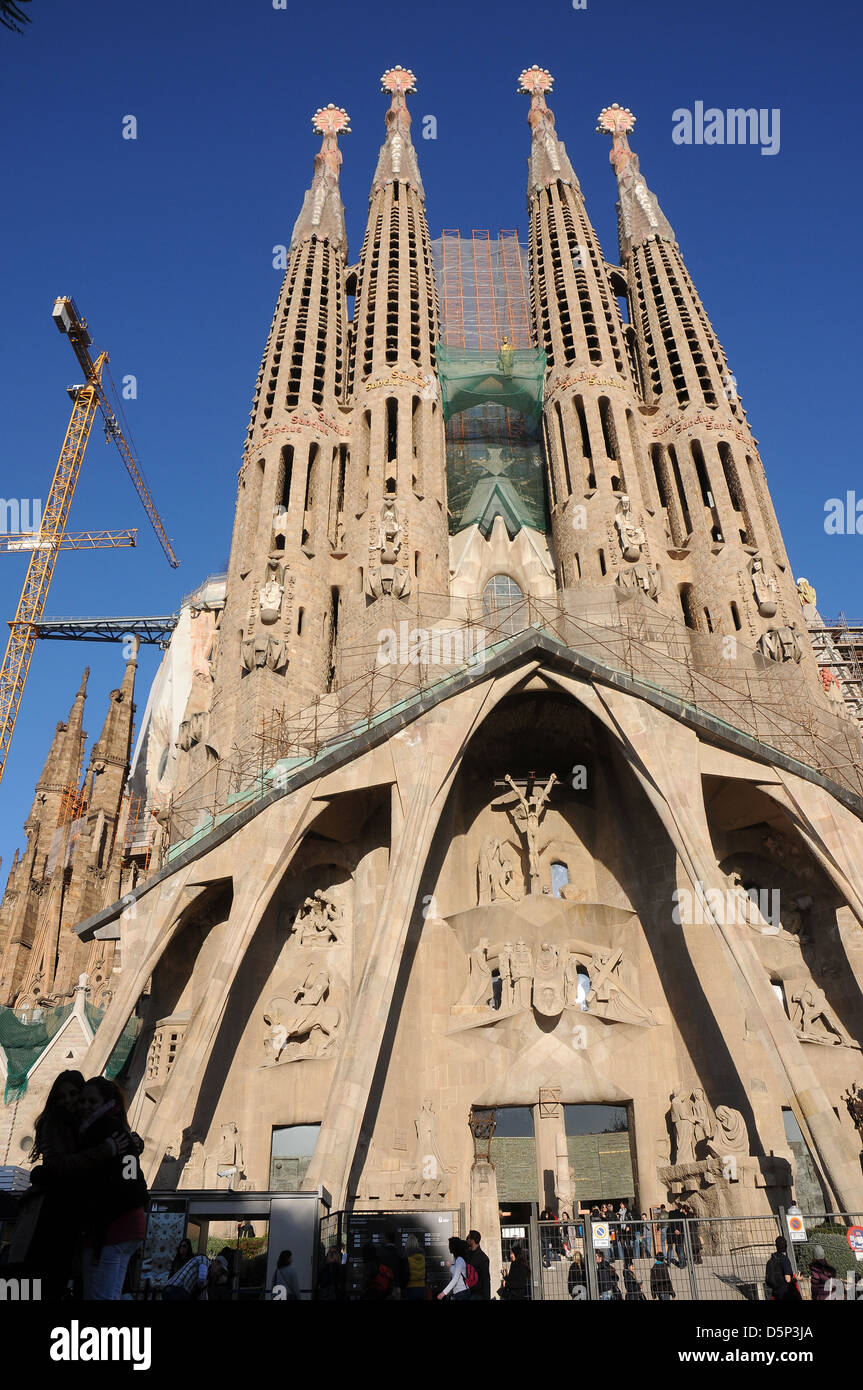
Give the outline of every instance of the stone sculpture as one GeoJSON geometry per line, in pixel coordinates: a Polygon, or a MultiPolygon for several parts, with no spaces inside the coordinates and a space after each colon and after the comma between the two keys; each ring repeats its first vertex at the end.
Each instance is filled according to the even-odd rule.
{"type": "Polygon", "coordinates": [[[640,559],[645,541],[645,534],[642,528],[636,524],[632,511],[630,497],[626,494],[621,494],[617,506],[614,519],[614,524],[618,534],[621,550],[625,560],[634,562],[640,559]]]}
{"type": "Polygon", "coordinates": [[[520,895],[514,883],[514,866],[512,861],[504,855],[501,841],[493,836],[485,836],[480,851],[478,865],[478,897],[479,905],[487,905],[498,899],[517,900],[520,895]]]}
{"type": "Polygon", "coordinates": [[[857,1046],[841,1026],[829,1006],[823,990],[811,980],[797,985],[791,994],[792,1008],[791,1018],[799,1039],[806,1042],[852,1047],[857,1046]]]}
{"type": "Polygon", "coordinates": [[[316,890],[313,894],[305,899],[294,920],[292,930],[297,937],[301,946],[310,947],[329,945],[338,941],[338,934],[336,926],[340,921],[341,915],[337,904],[322,890],[316,890]]]}
{"type": "Polygon", "coordinates": [[[370,559],[367,575],[367,592],[374,597],[390,594],[395,597],[405,597],[410,593],[411,581],[409,568],[399,564],[400,553],[406,545],[406,531],[393,496],[387,494],[382,505],[379,523],[373,526],[370,544],[370,559]]]}
{"type": "Polygon", "coordinates": [[[454,1007],[454,1012],[469,1011],[488,1006],[493,994],[492,973],[488,955],[488,940],[483,938],[475,949],[469,953],[470,971],[469,978],[462,996],[454,1007]]]}
{"type": "Polygon", "coordinates": [[[341,1014],[339,1008],[327,1002],[330,988],[329,972],[324,968],[311,964],[302,983],[294,988],[291,999],[275,997],[269,1003],[263,1018],[269,1030],[266,1046],[274,1063],[278,1063],[289,1048],[285,1061],[319,1057],[329,1049],[341,1021],[341,1014]]]}
{"type": "Polygon", "coordinates": [[[758,608],[759,615],[766,618],[775,616],[778,603],[778,586],[776,580],[765,572],[763,562],[759,559],[754,559],[751,566],[751,578],[758,608]]]}
{"type": "Polygon", "coordinates": [[[515,802],[507,795],[495,802],[495,808],[507,808],[517,828],[525,836],[528,858],[529,892],[537,892],[540,888],[540,867],[538,841],[539,825],[552,790],[558,779],[555,774],[551,774],[544,788],[537,788],[532,776],[526,780],[524,792],[508,774],[503,781],[511,787],[515,802]]]}

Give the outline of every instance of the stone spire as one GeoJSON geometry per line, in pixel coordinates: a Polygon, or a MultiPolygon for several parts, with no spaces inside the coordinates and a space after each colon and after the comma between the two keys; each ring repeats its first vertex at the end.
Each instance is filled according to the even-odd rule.
{"type": "Polygon", "coordinates": [[[384,73],[381,79],[382,90],[391,95],[391,104],[386,116],[386,139],[380,150],[370,196],[386,185],[395,182],[405,183],[416,190],[422,200],[425,196],[417,160],[410,133],[411,119],[405,99],[406,95],[416,92],[416,80],[413,72],[398,65],[384,73]]]}
{"type": "Polygon", "coordinates": [[[329,241],[332,247],[346,254],[347,246],[344,210],[339,187],[339,173],[343,158],[338,146],[338,135],[350,133],[349,117],[345,110],[330,103],[326,108],[319,108],[312,118],[312,126],[322,137],[321,149],[315,157],[312,184],[306,193],[301,211],[294,226],[290,246],[291,253],[302,242],[314,236],[329,241]]]}
{"type": "MultiPolygon", "coordinates": [[[[617,299],[620,275],[608,267],[581,193],[544,96],[552,88],[552,76],[535,65],[520,74],[519,89],[532,97],[529,118],[532,134],[528,195],[531,304],[536,342],[545,352],[547,367],[543,404],[547,446],[549,498],[559,588],[589,584],[614,585],[617,575],[618,532],[627,529],[644,536],[646,526],[647,462],[638,427],[638,399],[629,340],[624,330],[617,299]],[[610,537],[612,544],[598,544],[596,538],[610,537]]],[[[646,564],[642,546],[626,546],[643,570],[646,564]]],[[[655,588],[653,578],[642,575],[643,587],[655,588]]]]}
{"type": "Polygon", "coordinates": [[[617,178],[619,193],[618,212],[621,259],[626,261],[634,245],[656,238],[673,243],[677,242],[673,230],[664,215],[656,197],[648,187],[640,170],[638,157],[629,145],[628,135],[635,125],[636,117],[630,110],[615,103],[603,109],[598,118],[597,132],[612,134],[613,142],[609,158],[617,178]]]}
{"type": "Polygon", "coordinates": [[[553,79],[550,73],[535,64],[522,72],[519,79],[519,93],[530,95],[531,101],[528,119],[532,134],[531,154],[528,161],[529,172],[528,189],[529,200],[536,190],[546,188],[558,180],[580,190],[579,185],[563,144],[556,134],[554,116],[545,99],[545,94],[553,89],[553,79]]]}

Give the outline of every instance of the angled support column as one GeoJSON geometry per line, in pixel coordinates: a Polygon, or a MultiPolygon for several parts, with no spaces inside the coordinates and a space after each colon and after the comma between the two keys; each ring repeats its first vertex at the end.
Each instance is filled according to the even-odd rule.
{"type": "Polygon", "coordinates": [[[332,1193],[335,1207],[343,1207],[348,1196],[349,1180],[391,1009],[405,944],[424,867],[445,802],[461,760],[462,751],[489,708],[536,667],[534,663],[514,674],[474,690],[472,699],[454,707],[443,705],[410,727],[420,734],[422,746],[414,750],[394,739],[390,745],[395,765],[393,803],[392,847],[388,874],[364,974],[352,1005],[351,1019],[340,1054],[316,1148],[302,1188],[311,1192],[321,1183],[332,1193]]]}
{"type": "Polygon", "coordinates": [[[188,887],[186,882],[192,870],[188,868],[179,873],[176,880],[168,880],[159,887],[154,904],[145,915],[134,902],[121,916],[121,943],[124,954],[123,970],[119,977],[119,984],[87,1055],[87,1068],[95,1076],[103,1071],[127,1023],[146,984],[174,937],[188,907],[205,893],[208,885],[204,884],[188,887]]]}
{"type": "MultiPolygon", "coordinates": [[[[309,784],[272,809],[266,840],[261,845],[261,830],[258,826],[253,869],[237,883],[229,917],[229,943],[214,966],[203,1000],[184,1037],[183,1045],[148,1128],[146,1166],[149,1177],[157,1171],[167,1146],[190,1120],[234,981],[262,918],[320,804],[314,801],[317,784],[309,784]]],[[[239,862],[239,845],[233,850],[239,862]]]]}
{"type": "MultiPolygon", "coordinates": [[[[693,732],[686,740],[692,747],[682,748],[680,723],[609,687],[598,692],[620,735],[627,758],[665,824],[694,890],[726,887],[717,868],[708,829],[697,756],[697,739],[693,732]]],[[[745,994],[771,1043],[775,1061],[804,1114],[825,1175],[842,1210],[856,1211],[861,1199],[861,1180],[858,1162],[812,1066],[802,1057],[801,1048],[763,973],[750,943],[741,941],[739,930],[716,919],[705,903],[704,916],[727,949],[745,994]]],[[[744,1059],[737,1057],[734,1039],[725,1040],[738,1068],[744,1059]]],[[[708,995],[710,982],[702,982],[708,995]]]]}

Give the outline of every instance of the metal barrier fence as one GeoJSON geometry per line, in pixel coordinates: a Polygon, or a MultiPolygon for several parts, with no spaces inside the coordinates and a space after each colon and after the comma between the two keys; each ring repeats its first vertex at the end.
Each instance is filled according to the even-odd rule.
{"type": "Polygon", "coordinates": [[[534,1296],[547,1301],[696,1301],[757,1302],[772,1298],[765,1281],[766,1267],[778,1236],[784,1235],[802,1299],[813,1297],[811,1270],[816,1245],[824,1250],[824,1258],[815,1264],[833,1270],[820,1285],[815,1280],[816,1297],[834,1301],[863,1298],[863,1265],[847,1240],[851,1227],[863,1227],[861,1214],[804,1214],[805,1240],[793,1239],[784,1211],[776,1215],[733,1218],[677,1218],[670,1214],[661,1221],[593,1221],[579,1216],[568,1222],[540,1222],[530,1246],[541,1267],[541,1277],[533,1280],[534,1296]]]}

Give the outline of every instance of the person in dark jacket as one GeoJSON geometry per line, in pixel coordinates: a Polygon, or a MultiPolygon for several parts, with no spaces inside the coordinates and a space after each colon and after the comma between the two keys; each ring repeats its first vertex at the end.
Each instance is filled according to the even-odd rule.
{"type": "Polygon", "coordinates": [[[621,1299],[619,1288],[619,1277],[612,1264],[606,1260],[601,1251],[596,1251],[596,1270],[599,1299],[606,1301],[616,1301],[621,1299]]]}
{"type": "Polygon", "coordinates": [[[670,1301],[676,1298],[669,1271],[665,1258],[661,1253],[657,1253],[650,1273],[650,1287],[652,1299],[658,1301],[670,1301]]]}
{"type": "Polygon", "coordinates": [[[567,1287],[570,1298],[576,1300],[586,1300],[588,1296],[587,1289],[587,1278],[583,1254],[577,1250],[573,1256],[567,1276],[567,1287]]]}
{"type": "Polygon", "coordinates": [[[142,1242],[145,1233],[147,1189],[140,1168],[138,1155],[143,1147],[127,1126],[123,1096],[116,1084],[101,1076],[89,1080],[81,1090],[78,1107],[79,1119],[78,1152],[63,1159],[45,1163],[30,1176],[48,1191],[64,1199],[77,1213],[83,1236],[83,1298],[101,1301],[120,1300],[128,1260],[142,1242]]]}
{"type": "Polygon", "coordinates": [[[668,1234],[668,1245],[667,1262],[676,1264],[678,1268],[682,1269],[686,1267],[685,1239],[684,1230],[684,1213],[678,1205],[669,1213],[668,1234]]]}
{"type": "Polygon", "coordinates": [[[776,1249],[767,1262],[765,1273],[765,1282],[771,1301],[795,1301],[801,1299],[801,1294],[794,1275],[793,1267],[787,1253],[787,1240],[780,1235],[775,1242],[776,1249]]]}
{"type": "Polygon", "coordinates": [[[531,1299],[531,1271],[523,1247],[519,1241],[512,1246],[510,1253],[510,1266],[499,1292],[499,1296],[502,1300],[517,1301],[531,1299]]]}
{"type": "MultiPolygon", "coordinates": [[[[31,1175],[31,1189],[22,1201],[26,1215],[32,1202],[34,1217],[26,1250],[21,1250],[20,1257],[29,1275],[42,1278],[42,1293],[45,1301],[57,1301],[64,1296],[80,1255],[80,1235],[75,1208],[59,1193],[49,1191],[31,1175]]],[[[59,1074],[51,1087],[43,1109],[35,1123],[35,1137],[29,1160],[33,1162],[41,1159],[43,1168],[60,1164],[76,1153],[78,1146],[78,1102],[85,1083],[83,1074],[69,1069],[59,1074]]],[[[33,1171],[41,1175],[41,1168],[33,1171]]]]}
{"type": "Polygon", "coordinates": [[[624,1301],[645,1301],[645,1296],[642,1290],[641,1284],[637,1278],[635,1272],[634,1265],[630,1260],[630,1264],[625,1265],[623,1273],[624,1277],[625,1296],[624,1301]]]}
{"type": "Polygon", "coordinates": [[[471,1301],[491,1301],[489,1257],[481,1247],[481,1234],[475,1230],[468,1231],[467,1241],[468,1253],[467,1260],[477,1271],[478,1280],[471,1292],[471,1301]]]}
{"type": "Polygon", "coordinates": [[[341,1256],[338,1247],[334,1246],[328,1250],[318,1276],[317,1295],[318,1299],[325,1301],[344,1301],[346,1294],[345,1266],[341,1264],[341,1256]]]}
{"type": "Polygon", "coordinates": [[[809,1268],[811,1295],[812,1301],[825,1301],[831,1298],[832,1288],[827,1286],[837,1277],[836,1268],[826,1261],[823,1247],[816,1244],[813,1249],[813,1257],[809,1268]]]}

